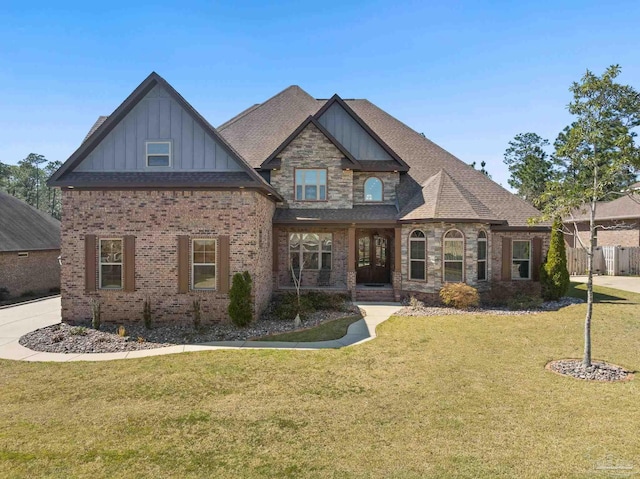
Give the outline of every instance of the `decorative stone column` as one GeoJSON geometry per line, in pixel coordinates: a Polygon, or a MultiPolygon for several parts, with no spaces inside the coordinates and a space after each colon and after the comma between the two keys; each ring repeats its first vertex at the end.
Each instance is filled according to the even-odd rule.
{"type": "Polygon", "coordinates": [[[355,226],[348,227],[348,244],[347,267],[347,288],[351,293],[352,300],[356,301],[356,273],[355,269],[356,263],[356,239],[355,226]]]}
{"type": "Polygon", "coordinates": [[[392,276],[392,283],[395,301],[400,301],[401,297],[402,283],[402,258],[401,254],[402,238],[402,227],[400,226],[394,228],[394,270],[392,276]]]}

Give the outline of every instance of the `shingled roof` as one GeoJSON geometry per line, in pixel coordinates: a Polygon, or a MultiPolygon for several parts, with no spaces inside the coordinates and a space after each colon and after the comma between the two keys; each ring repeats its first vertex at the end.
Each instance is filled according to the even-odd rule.
{"type": "Polygon", "coordinates": [[[0,229],[0,252],[46,250],[55,250],[60,249],[60,222],[52,217],[36,209],[24,202],[4,192],[0,191],[0,229]]]}
{"type": "MultiPolygon", "coordinates": [[[[597,203],[596,208],[596,220],[602,221],[607,220],[614,220],[635,219],[640,218],[640,193],[631,193],[611,201],[602,201],[597,203]]],[[[567,220],[582,221],[589,221],[589,211],[587,206],[579,209],[574,212],[573,218],[567,218],[567,220]]]]}
{"type": "MultiPolygon", "coordinates": [[[[397,193],[399,213],[397,217],[415,220],[444,219],[446,213],[452,214],[459,219],[486,221],[501,221],[510,227],[525,227],[529,218],[539,216],[539,211],[522,199],[511,193],[484,175],[373,104],[366,99],[343,100],[368,126],[386,144],[409,166],[408,174],[403,172],[397,193]],[[424,190],[426,183],[441,172],[440,183],[447,185],[442,192],[451,195],[432,200],[432,193],[424,190]],[[448,204],[459,199],[464,210],[452,210],[460,206],[448,204]],[[462,218],[463,213],[469,213],[469,218],[462,218]],[[432,207],[425,207],[428,198],[432,207]],[[422,194],[422,201],[417,199],[422,194]]],[[[329,100],[316,100],[298,86],[290,86],[262,104],[254,105],[231,120],[221,125],[217,130],[254,168],[259,168],[263,161],[271,155],[308,116],[316,114],[329,100]]]]}

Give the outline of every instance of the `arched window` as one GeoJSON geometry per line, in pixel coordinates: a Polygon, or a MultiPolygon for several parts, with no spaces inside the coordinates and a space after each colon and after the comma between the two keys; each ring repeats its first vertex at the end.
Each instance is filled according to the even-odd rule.
{"type": "Polygon", "coordinates": [[[464,279],[464,237],[462,233],[458,230],[450,230],[445,233],[443,249],[444,257],[443,265],[444,271],[444,282],[462,282],[464,279]]]}
{"type": "Polygon", "coordinates": [[[478,233],[477,256],[477,281],[487,281],[487,234],[483,230],[478,233]]]}
{"type": "Polygon", "coordinates": [[[364,186],[364,201],[379,202],[383,201],[383,186],[382,182],[379,178],[375,177],[370,177],[365,181],[364,186]]]}
{"type": "Polygon", "coordinates": [[[424,232],[420,230],[413,230],[409,237],[409,280],[415,280],[426,281],[426,236],[424,232]]]}

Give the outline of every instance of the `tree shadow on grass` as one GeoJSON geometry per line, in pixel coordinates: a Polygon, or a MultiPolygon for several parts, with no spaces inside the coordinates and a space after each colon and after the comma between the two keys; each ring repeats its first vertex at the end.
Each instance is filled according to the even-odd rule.
{"type": "MultiPolygon", "coordinates": [[[[594,303],[619,303],[621,302],[629,304],[638,304],[634,302],[631,302],[629,297],[624,297],[606,293],[602,291],[602,287],[594,286],[594,303]]],[[[571,282],[567,296],[574,297],[582,299],[586,302],[587,297],[586,284],[577,282],[571,282]]],[[[607,288],[603,288],[610,291],[615,291],[607,288]]],[[[631,296],[634,293],[627,293],[631,296]]]]}

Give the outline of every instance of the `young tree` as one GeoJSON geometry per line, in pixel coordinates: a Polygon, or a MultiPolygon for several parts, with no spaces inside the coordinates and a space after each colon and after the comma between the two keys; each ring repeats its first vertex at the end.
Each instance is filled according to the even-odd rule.
{"type": "MultiPolygon", "coordinates": [[[[619,195],[621,186],[630,192],[630,174],[635,174],[640,164],[640,148],[636,145],[634,128],[640,125],[640,94],[632,87],[614,82],[621,70],[617,64],[606,69],[602,76],[597,76],[588,70],[579,82],[574,82],[569,90],[573,93],[573,100],[568,106],[569,112],[576,117],[574,123],[565,129],[556,143],[556,158],[558,162],[558,171],[553,180],[547,183],[547,189],[542,198],[546,201],[543,218],[571,217],[575,211],[589,210],[589,242],[585,244],[576,236],[587,253],[588,260],[587,303],[584,331],[584,350],[583,367],[591,367],[591,324],[593,312],[593,262],[596,243],[596,226],[595,221],[597,202],[608,199],[614,194],[619,195]]],[[[574,221],[574,228],[577,234],[577,226],[574,221]]]]}
{"type": "Polygon", "coordinates": [[[553,170],[553,162],[545,150],[549,145],[549,141],[534,133],[521,133],[516,135],[505,152],[504,157],[504,162],[508,167],[511,175],[507,183],[512,187],[517,190],[517,194],[530,203],[539,208],[543,207],[542,197],[546,184],[551,178],[553,170]]]}

